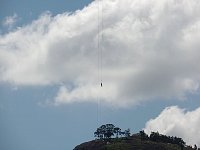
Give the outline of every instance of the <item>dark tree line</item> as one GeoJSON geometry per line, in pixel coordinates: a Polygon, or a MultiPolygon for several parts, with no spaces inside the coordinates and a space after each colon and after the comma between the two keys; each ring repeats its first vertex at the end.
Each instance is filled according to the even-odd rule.
{"type": "Polygon", "coordinates": [[[150,136],[147,135],[144,131],[140,131],[141,140],[150,140],[156,142],[160,142],[167,143],[176,144],[180,146],[182,150],[183,148],[184,147],[186,143],[184,142],[182,138],[170,136],[163,135],[158,133],[159,132],[151,132],[150,136]]]}
{"type": "Polygon", "coordinates": [[[118,127],[116,127],[112,124],[105,124],[107,125],[103,125],[98,128],[97,129],[94,133],[94,136],[98,138],[99,139],[111,139],[114,135],[117,139],[119,136],[128,137],[130,136],[130,129],[128,129],[124,131],[123,131],[118,127]]]}
{"type": "MultiPolygon", "coordinates": [[[[112,124],[104,124],[106,125],[102,125],[98,128],[96,130],[94,133],[94,136],[98,139],[104,140],[106,141],[110,141],[111,138],[118,138],[120,135],[120,137],[124,137],[126,138],[130,136],[130,129],[125,130],[123,131],[118,127],[117,127],[112,124]]],[[[184,147],[189,147],[193,148],[191,146],[187,146],[184,140],[181,138],[174,136],[169,136],[163,135],[158,132],[151,132],[151,134],[149,135],[146,134],[143,129],[143,131],[140,131],[139,133],[141,140],[145,140],[149,141],[158,142],[166,143],[175,144],[179,146],[180,146],[181,150],[183,150],[184,147]]],[[[195,150],[200,150],[200,148],[197,148],[196,144],[194,147],[195,150]]]]}

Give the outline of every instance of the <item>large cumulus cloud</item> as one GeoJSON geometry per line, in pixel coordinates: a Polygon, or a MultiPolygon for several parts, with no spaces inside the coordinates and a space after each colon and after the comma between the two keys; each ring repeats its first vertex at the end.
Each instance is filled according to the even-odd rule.
{"type": "MultiPolygon", "coordinates": [[[[187,93],[193,93],[197,92],[199,88],[200,70],[198,66],[200,59],[199,43],[200,31],[200,2],[196,0],[165,0],[161,1],[153,0],[103,0],[103,13],[104,27],[99,34],[103,35],[103,43],[101,38],[100,40],[103,54],[102,66],[103,66],[102,74],[104,85],[102,89],[99,89],[98,52],[97,48],[98,34],[98,1],[94,1],[89,5],[83,9],[72,13],[65,13],[52,16],[51,13],[44,13],[38,19],[23,27],[19,27],[14,31],[0,36],[0,81],[18,85],[28,86],[33,85],[37,86],[55,84],[62,84],[55,99],[56,104],[87,101],[95,101],[99,96],[104,102],[118,106],[126,106],[130,104],[137,104],[145,100],[160,98],[164,99],[175,98],[181,99],[186,98],[187,93]]],[[[100,19],[103,14],[100,13],[100,19]]]]}
{"type": "Polygon", "coordinates": [[[183,138],[186,142],[187,144],[191,145],[198,144],[199,147],[200,145],[200,140],[199,136],[200,132],[199,130],[200,118],[200,108],[198,108],[195,110],[191,111],[187,111],[176,106],[172,106],[172,107],[165,108],[159,115],[159,116],[155,118],[150,120],[146,123],[145,132],[149,134],[151,133],[151,131],[157,132],[158,131],[160,133],[172,136],[177,136],[183,138]]]}

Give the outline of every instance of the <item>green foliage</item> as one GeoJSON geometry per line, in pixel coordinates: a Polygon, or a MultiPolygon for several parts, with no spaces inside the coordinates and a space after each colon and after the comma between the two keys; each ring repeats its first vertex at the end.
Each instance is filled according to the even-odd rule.
{"type": "Polygon", "coordinates": [[[120,133],[121,133],[121,129],[119,127],[115,127],[114,130],[115,135],[116,133],[116,137],[117,139],[120,133]]]}
{"type": "Polygon", "coordinates": [[[103,125],[98,128],[97,129],[94,133],[95,137],[97,137],[101,139],[109,139],[114,135],[115,131],[114,128],[115,130],[115,126],[112,124],[105,124],[107,125],[103,125]]]}
{"type": "Polygon", "coordinates": [[[149,138],[151,140],[156,142],[160,142],[167,143],[176,144],[180,146],[182,150],[183,148],[184,147],[186,143],[184,142],[182,138],[168,136],[160,134],[157,132],[152,132],[149,138]]]}
{"type": "MultiPolygon", "coordinates": [[[[141,137],[141,133],[145,136],[143,137],[147,137],[149,135],[144,134],[144,132],[140,132],[129,137],[127,137],[111,138],[109,141],[105,140],[100,140],[100,139],[89,142],[84,143],[76,147],[74,150],[181,150],[180,146],[176,144],[161,142],[163,141],[153,141],[148,137],[148,139],[146,140],[142,140],[141,137]]],[[[193,148],[186,146],[185,147],[184,145],[183,150],[194,150],[193,148]]],[[[161,134],[157,134],[157,133],[155,134],[161,136],[161,134]]]]}
{"type": "Polygon", "coordinates": [[[130,137],[130,129],[128,129],[124,131],[125,133],[125,137],[130,137]]]}
{"type": "Polygon", "coordinates": [[[198,150],[197,146],[194,146],[194,148],[190,147],[192,146],[187,146],[185,142],[181,138],[177,137],[173,137],[160,134],[157,132],[152,132],[149,137],[144,131],[140,131],[140,132],[136,134],[130,135],[130,129],[123,131],[118,127],[116,127],[112,124],[107,124],[99,127],[94,133],[95,137],[97,137],[97,139],[93,141],[84,143],[76,147],[74,150],[198,150]],[[117,138],[113,138],[114,135],[117,138]],[[120,137],[118,136],[121,135],[120,137]]]}
{"type": "Polygon", "coordinates": [[[145,130],[143,130],[139,132],[141,137],[141,140],[148,140],[149,139],[148,135],[143,131],[145,130]]]}
{"type": "Polygon", "coordinates": [[[131,149],[131,146],[125,143],[115,143],[113,144],[108,145],[104,146],[106,147],[106,150],[126,150],[131,149]]]}
{"type": "Polygon", "coordinates": [[[116,127],[112,124],[105,124],[107,125],[102,125],[98,128],[97,129],[94,133],[94,136],[98,138],[99,139],[110,140],[115,134],[116,138],[118,138],[120,134],[122,136],[129,137],[130,135],[130,129],[128,129],[123,132],[121,130],[119,127],[116,127]]]}

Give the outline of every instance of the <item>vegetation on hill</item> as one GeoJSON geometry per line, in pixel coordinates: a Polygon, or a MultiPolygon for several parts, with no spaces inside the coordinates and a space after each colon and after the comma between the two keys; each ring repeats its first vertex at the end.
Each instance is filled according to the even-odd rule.
{"type": "Polygon", "coordinates": [[[94,133],[96,139],[92,141],[81,144],[74,148],[74,150],[197,150],[197,146],[196,145],[192,148],[191,146],[187,146],[185,142],[181,138],[177,137],[168,136],[160,134],[157,132],[152,132],[149,137],[144,131],[140,131],[140,132],[136,134],[130,135],[130,129],[123,131],[118,127],[116,127],[112,124],[107,124],[99,127],[94,133]]]}
{"type": "Polygon", "coordinates": [[[116,135],[116,138],[118,138],[120,134],[121,138],[122,136],[129,137],[130,135],[130,129],[128,129],[124,131],[123,131],[118,127],[116,127],[112,124],[105,124],[107,125],[103,125],[98,128],[97,129],[94,133],[95,137],[97,137],[99,139],[107,140],[111,139],[112,136],[116,135]]]}

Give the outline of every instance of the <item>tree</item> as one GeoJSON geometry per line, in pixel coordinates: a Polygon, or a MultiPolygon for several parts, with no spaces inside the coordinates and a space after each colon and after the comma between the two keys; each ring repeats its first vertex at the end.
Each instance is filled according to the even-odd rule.
{"type": "Polygon", "coordinates": [[[117,139],[119,135],[121,131],[122,130],[118,127],[115,127],[114,130],[115,135],[116,133],[116,137],[117,139]]]}
{"type": "Polygon", "coordinates": [[[151,132],[150,136],[150,140],[157,142],[159,141],[160,137],[159,133],[157,132],[151,132]]]}
{"type": "Polygon", "coordinates": [[[110,139],[113,135],[114,137],[114,130],[115,126],[112,124],[106,124],[105,126],[105,130],[104,137],[108,139],[110,139]]]}
{"type": "Polygon", "coordinates": [[[148,140],[150,138],[148,136],[144,131],[143,129],[142,131],[140,131],[141,140],[148,140]]]}
{"type": "Polygon", "coordinates": [[[102,126],[98,128],[97,129],[94,133],[95,137],[97,137],[99,139],[103,139],[104,135],[103,132],[104,134],[104,128],[102,126]]]}
{"type": "Polygon", "coordinates": [[[128,129],[124,131],[125,135],[125,137],[130,137],[130,129],[128,129]]]}
{"type": "Polygon", "coordinates": [[[127,137],[131,136],[130,135],[130,129],[128,129],[123,132],[121,130],[119,127],[116,127],[112,124],[105,124],[107,125],[103,125],[98,128],[97,129],[94,133],[94,136],[98,138],[99,139],[109,140],[113,137],[112,136],[116,135],[116,137],[117,139],[119,135],[127,137]]]}
{"type": "Polygon", "coordinates": [[[160,134],[157,132],[152,132],[149,138],[151,141],[160,142],[168,143],[175,144],[179,145],[181,148],[181,150],[183,150],[184,147],[186,143],[184,142],[182,138],[179,138],[175,136],[174,138],[172,135],[172,137],[160,134]]]}
{"type": "Polygon", "coordinates": [[[112,124],[105,124],[107,125],[103,125],[98,128],[97,129],[94,133],[95,137],[99,138],[100,139],[110,139],[113,135],[114,137],[114,130],[115,126],[112,124]]]}

